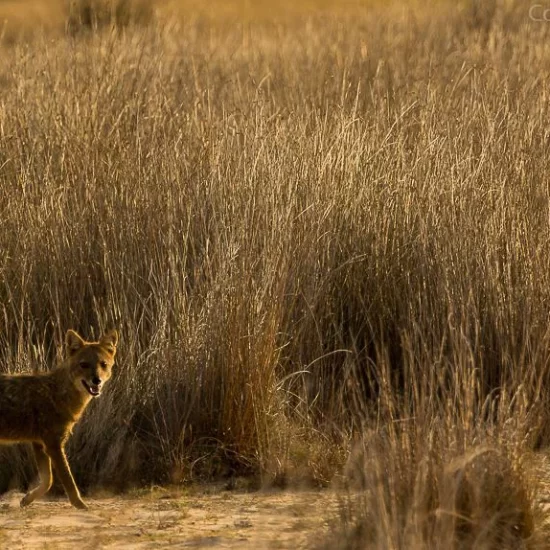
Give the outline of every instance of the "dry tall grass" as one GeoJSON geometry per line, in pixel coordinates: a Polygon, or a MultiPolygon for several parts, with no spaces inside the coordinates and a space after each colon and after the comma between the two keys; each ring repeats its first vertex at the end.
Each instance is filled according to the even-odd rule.
{"type": "MultiPolygon", "coordinates": [[[[358,449],[347,469],[363,490],[338,541],[351,547],[429,547],[453,532],[458,548],[537,539],[538,525],[533,518],[532,484],[524,460],[533,444],[544,442],[548,411],[550,268],[550,192],[547,175],[550,53],[549,24],[532,21],[521,4],[497,3],[488,13],[442,6],[436,13],[395,9],[238,22],[189,17],[166,24],[70,35],[56,40],[7,46],[0,57],[0,360],[8,371],[50,367],[69,326],[92,338],[107,326],[119,326],[122,336],[117,372],[110,390],[93,406],[71,440],[71,460],[80,485],[122,486],[251,472],[282,482],[292,477],[326,483],[343,464],[354,440],[358,449]]],[[[1,488],[13,485],[12,472],[29,479],[16,450],[2,450],[1,488]]]]}

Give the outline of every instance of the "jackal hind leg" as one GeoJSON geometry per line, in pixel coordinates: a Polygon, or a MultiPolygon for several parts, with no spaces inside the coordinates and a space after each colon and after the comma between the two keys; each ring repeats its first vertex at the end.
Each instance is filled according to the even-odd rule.
{"type": "Polygon", "coordinates": [[[32,503],[35,499],[40,498],[46,494],[51,487],[53,479],[52,475],[51,462],[49,457],[46,453],[44,447],[41,443],[32,443],[33,448],[39,475],[39,484],[33,489],[28,492],[23,498],[20,503],[21,507],[25,507],[32,503]]]}

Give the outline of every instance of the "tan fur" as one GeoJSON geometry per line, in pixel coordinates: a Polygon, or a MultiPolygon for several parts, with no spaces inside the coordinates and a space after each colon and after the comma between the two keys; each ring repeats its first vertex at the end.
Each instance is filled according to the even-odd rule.
{"type": "Polygon", "coordinates": [[[76,332],[69,330],[66,335],[67,358],[59,367],[47,373],[28,375],[0,375],[0,443],[28,442],[32,443],[40,477],[39,485],[27,493],[21,501],[21,506],[27,506],[47,492],[53,483],[51,463],[62,483],[73,506],[82,509],[86,509],[74,480],[64,451],[64,447],[74,425],[78,421],[91,399],[99,395],[105,382],[110,378],[119,335],[114,330],[107,333],[97,342],[86,342],[76,332]]]}

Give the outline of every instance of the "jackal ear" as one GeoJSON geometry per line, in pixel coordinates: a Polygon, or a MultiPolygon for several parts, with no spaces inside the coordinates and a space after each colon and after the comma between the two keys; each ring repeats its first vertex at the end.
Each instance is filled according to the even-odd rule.
{"type": "Polygon", "coordinates": [[[118,340],[118,332],[113,329],[105,334],[100,340],[99,343],[108,349],[111,353],[115,353],[118,340]]]}
{"type": "Polygon", "coordinates": [[[68,330],[66,334],[65,340],[69,355],[73,355],[75,353],[84,346],[85,342],[76,332],[72,330],[68,330]]]}

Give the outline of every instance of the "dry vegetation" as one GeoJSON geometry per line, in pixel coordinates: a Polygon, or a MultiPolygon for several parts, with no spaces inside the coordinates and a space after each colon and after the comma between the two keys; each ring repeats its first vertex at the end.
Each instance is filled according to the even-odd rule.
{"type": "MultiPolygon", "coordinates": [[[[0,357],[4,370],[46,369],[58,359],[63,332],[71,326],[91,338],[110,325],[119,327],[123,338],[117,372],[109,391],[91,409],[71,440],[70,457],[79,485],[116,487],[242,474],[261,475],[264,482],[304,481],[326,484],[347,463],[344,478],[352,493],[341,524],[326,547],[399,548],[480,548],[543,547],[544,535],[533,497],[535,484],[529,465],[533,447],[547,443],[549,410],[550,188],[548,184],[550,23],[531,21],[523,1],[408,10],[400,7],[303,14],[275,18],[206,18],[195,12],[157,23],[152,14],[86,17],[71,11],[65,33],[5,45],[0,56],[0,357]]],[[[0,489],[30,481],[25,449],[1,449],[0,489]]]]}

